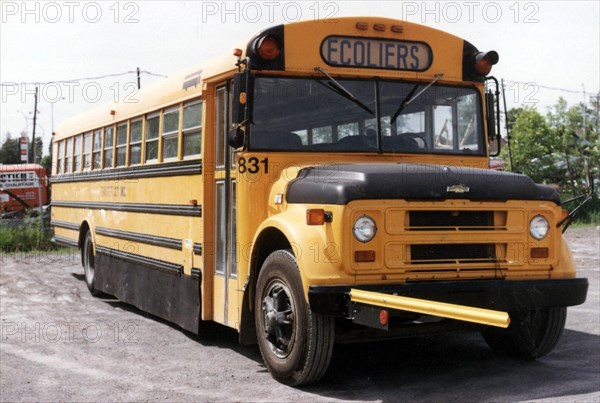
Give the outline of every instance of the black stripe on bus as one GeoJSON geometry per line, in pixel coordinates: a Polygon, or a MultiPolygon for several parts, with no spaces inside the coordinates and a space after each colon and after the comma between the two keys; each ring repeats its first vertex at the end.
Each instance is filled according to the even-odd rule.
{"type": "Polygon", "coordinates": [[[197,268],[192,268],[191,275],[194,278],[198,278],[198,280],[201,276],[201,270],[197,268]]]}
{"type": "Polygon", "coordinates": [[[202,161],[195,160],[193,161],[182,161],[167,163],[135,166],[92,171],[64,174],[56,176],[51,179],[52,183],[82,182],[89,181],[115,180],[114,181],[142,178],[163,177],[172,176],[195,175],[202,174],[202,161]]]}
{"type": "Polygon", "coordinates": [[[78,248],[79,246],[78,242],[79,241],[68,238],[60,236],[55,235],[52,239],[52,242],[61,245],[78,248]]]}
{"type": "Polygon", "coordinates": [[[143,243],[182,251],[182,241],[179,239],[146,234],[119,230],[101,227],[96,227],[95,232],[96,234],[121,239],[143,243]]]}
{"type": "Polygon", "coordinates": [[[77,231],[81,230],[80,229],[80,225],[75,223],[66,222],[66,221],[55,220],[51,220],[50,226],[61,228],[77,231]]]}
{"type": "Polygon", "coordinates": [[[94,209],[102,209],[111,211],[134,212],[141,213],[158,214],[184,216],[193,216],[202,217],[202,206],[184,205],[158,204],[142,203],[125,203],[103,202],[96,202],[86,201],[82,202],[74,201],[58,201],[54,200],[50,204],[55,207],[94,209]]]}
{"type": "Polygon", "coordinates": [[[198,255],[202,255],[202,244],[200,243],[194,243],[193,246],[193,250],[194,254],[198,255]]]}
{"type": "Polygon", "coordinates": [[[182,276],[182,265],[172,263],[135,254],[97,245],[96,248],[96,253],[106,255],[114,259],[120,259],[127,262],[136,263],[154,269],[178,276],[182,276]]]}

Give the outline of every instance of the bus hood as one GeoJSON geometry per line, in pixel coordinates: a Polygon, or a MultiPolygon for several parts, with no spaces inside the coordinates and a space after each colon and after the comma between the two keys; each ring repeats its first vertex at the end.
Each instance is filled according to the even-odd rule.
{"type": "Polygon", "coordinates": [[[344,205],[354,200],[379,199],[432,200],[438,201],[448,199],[464,199],[482,201],[531,200],[550,201],[560,206],[560,199],[556,190],[548,186],[536,184],[528,177],[524,175],[485,169],[426,164],[397,163],[399,164],[350,164],[315,166],[303,168],[299,172],[297,177],[288,186],[286,197],[287,203],[329,204],[344,205]]]}

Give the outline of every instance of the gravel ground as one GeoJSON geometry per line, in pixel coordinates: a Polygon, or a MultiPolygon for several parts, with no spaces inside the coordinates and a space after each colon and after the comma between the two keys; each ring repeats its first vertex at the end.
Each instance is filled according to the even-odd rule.
{"type": "Polygon", "coordinates": [[[447,335],[390,342],[336,346],[330,369],[324,379],[317,385],[296,389],[279,384],[271,378],[263,364],[257,347],[239,347],[236,332],[217,325],[209,325],[204,335],[196,336],[113,299],[94,299],[85,288],[78,252],[45,254],[2,255],[0,275],[0,401],[7,401],[378,401],[528,401],[600,401],[600,319],[599,314],[600,228],[578,228],[567,231],[580,276],[590,278],[590,287],[587,303],[570,309],[566,329],[560,343],[549,356],[534,362],[525,362],[494,356],[479,334],[447,335]]]}

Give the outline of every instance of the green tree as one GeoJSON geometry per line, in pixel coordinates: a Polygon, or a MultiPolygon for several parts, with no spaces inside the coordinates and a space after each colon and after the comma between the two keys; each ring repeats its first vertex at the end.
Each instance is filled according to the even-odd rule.
{"type": "Polygon", "coordinates": [[[16,164],[21,163],[20,156],[20,149],[19,138],[11,138],[10,134],[7,134],[5,141],[0,149],[0,163],[7,164],[16,164]]]}
{"type": "Polygon", "coordinates": [[[533,107],[525,107],[518,115],[514,123],[511,134],[511,142],[513,166],[513,171],[522,173],[529,176],[536,182],[541,182],[555,179],[557,174],[553,154],[556,150],[557,146],[556,138],[552,134],[552,130],[543,116],[533,107]]]}
{"type": "MultiPolygon", "coordinates": [[[[21,161],[20,146],[20,138],[14,138],[8,133],[6,137],[6,141],[2,145],[0,149],[0,163],[7,164],[17,164],[24,163],[21,161]]],[[[40,161],[43,152],[42,148],[43,146],[43,142],[41,138],[37,136],[36,141],[36,154],[37,158],[36,161],[40,161]]],[[[31,141],[28,142],[29,152],[29,161],[32,161],[31,157],[33,152],[32,147],[31,141]]]]}

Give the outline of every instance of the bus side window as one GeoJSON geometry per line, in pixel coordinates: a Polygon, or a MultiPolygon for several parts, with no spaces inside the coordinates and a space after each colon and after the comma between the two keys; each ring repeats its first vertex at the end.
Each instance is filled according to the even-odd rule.
{"type": "Polygon", "coordinates": [[[93,138],[93,142],[92,169],[101,169],[101,150],[102,138],[102,134],[101,129],[94,131],[93,138]]]}
{"type": "Polygon", "coordinates": [[[92,133],[88,132],[84,134],[83,139],[83,155],[82,164],[83,170],[89,170],[91,166],[91,147],[92,143],[91,141],[92,133]]]}
{"type": "Polygon", "coordinates": [[[127,121],[117,125],[116,144],[116,166],[123,166],[126,164],[127,138],[127,121]]]}
{"type": "Polygon", "coordinates": [[[142,137],[142,120],[138,119],[130,123],[130,134],[129,157],[129,165],[141,164],[142,137]]]}
{"type": "Polygon", "coordinates": [[[72,137],[68,139],[67,138],[66,147],[65,168],[65,170],[64,168],[65,173],[71,173],[73,168],[72,167],[73,146],[73,139],[72,137]]]}
{"type": "Polygon", "coordinates": [[[201,151],[202,125],[202,102],[190,102],[192,103],[185,104],[183,110],[183,125],[182,129],[183,133],[183,156],[186,157],[200,155],[201,151]]]}
{"type": "Polygon", "coordinates": [[[63,167],[64,149],[64,145],[65,141],[63,140],[64,141],[59,141],[57,147],[57,162],[56,171],[58,175],[62,174],[64,172],[63,167]]]}
{"type": "Polygon", "coordinates": [[[163,161],[176,159],[178,155],[178,144],[179,122],[179,106],[172,108],[164,111],[163,116],[162,134],[163,148],[162,146],[163,161]]]}
{"type": "Polygon", "coordinates": [[[147,117],[146,124],[146,131],[145,136],[146,140],[146,149],[145,162],[149,162],[156,161],[158,157],[158,146],[159,124],[159,114],[152,115],[154,116],[147,117]]]}
{"type": "Polygon", "coordinates": [[[104,161],[103,168],[113,168],[114,134],[114,128],[111,126],[109,126],[104,129],[104,161]]]}
{"type": "Polygon", "coordinates": [[[82,135],[78,135],[75,137],[74,148],[73,170],[74,172],[78,172],[80,171],[82,167],[81,163],[82,143],[82,135]]]}

